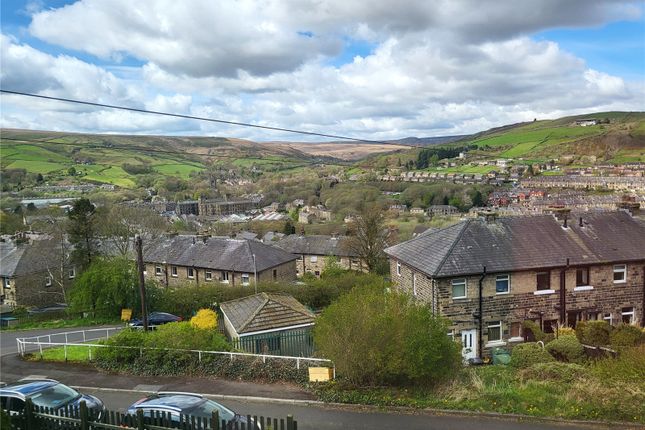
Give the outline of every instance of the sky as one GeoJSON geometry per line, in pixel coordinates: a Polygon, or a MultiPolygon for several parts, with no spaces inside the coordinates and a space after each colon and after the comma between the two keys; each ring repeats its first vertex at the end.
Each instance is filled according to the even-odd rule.
{"type": "MultiPolygon", "coordinates": [[[[465,134],[511,123],[610,110],[645,111],[645,9],[641,0],[397,0],[352,1],[342,0],[145,0],[39,0],[29,1],[1,0],[0,83],[2,89],[218,119],[375,140],[465,134]]],[[[262,140],[310,140],[300,135],[97,108],[2,94],[0,100],[0,123],[4,127],[75,132],[221,136],[262,140]]]]}

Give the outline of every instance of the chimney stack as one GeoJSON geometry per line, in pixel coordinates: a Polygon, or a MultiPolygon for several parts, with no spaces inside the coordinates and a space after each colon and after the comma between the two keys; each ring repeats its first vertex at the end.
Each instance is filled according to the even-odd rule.
{"type": "Polygon", "coordinates": [[[581,217],[579,217],[579,227],[583,227],[583,218],[581,217]]]}

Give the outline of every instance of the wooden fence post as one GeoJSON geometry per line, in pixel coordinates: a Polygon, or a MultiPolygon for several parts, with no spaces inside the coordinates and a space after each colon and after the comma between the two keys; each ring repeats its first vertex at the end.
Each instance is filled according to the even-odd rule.
{"type": "Polygon", "coordinates": [[[80,425],[81,430],[89,430],[89,419],[87,405],[85,401],[81,401],[80,404],[80,413],[81,427],[80,425]]]}
{"type": "Polygon", "coordinates": [[[25,405],[24,416],[25,420],[26,428],[35,428],[37,427],[35,419],[33,401],[32,403],[31,399],[27,399],[25,405]]]}
{"type": "Polygon", "coordinates": [[[144,415],[143,410],[141,409],[137,409],[137,413],[136,417],[137,417],[136,423],[137,427],[138,430],[145,430],[144,415]]]}
{"type": "Polygon", "coordinates": [[[213,409],[211,420],[211,429],[214,430],[220,430],[219,413],[219,412],[216,408],[214,411],[213,409]]]}

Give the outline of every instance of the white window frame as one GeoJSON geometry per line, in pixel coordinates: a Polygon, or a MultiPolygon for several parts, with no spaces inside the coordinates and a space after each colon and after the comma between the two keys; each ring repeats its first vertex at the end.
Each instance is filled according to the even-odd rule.
{"type": "Polygon", "coordinates": [[[45,287],[49,287],[52,286],[52,277],[50,276],[46,276],[45,279],[45,287]]]}
{"type": "Polygon", "coordinates": [[[502,295],[509,294],[511,290],[511,275],[509,274],[503,274],[499,275],[496,275],[496,277],[495,282],[496,280],[495,289],[496,295],[502,295]],[[500,277],[502,281],[504,277],[507,283],[507,290],[504,292],[498,292],[497,289],[497,282],[500,281],[500,277]]]}
{"type": "Polygon", "coordinates": [[[317,260],[317,256],[313,255],[311,256],[310,257],[310,261],[311,263],[315,263],[319,260],[317,260]]]}
{"type": "Polygon", "coordinates": [[[72,267],[68,269],[68,279],[74,279],[76,275],[75,267],[72,267]]]}
{"type": "Polygon", "coordinates": [[[501,320],[497,320],[499,321],[492,321],[487,324],[487,334],[488,338],[487,345],[494,344],[500,344],[504,343],[503,340],[503,324],[501,320]],[[496,328],[498,327],[499,329],[499,339],[495,339],[491,340],[490,337],[490,328],[496,328]]]}
{"type": "Polygon", "coordinates": [[[615,280],[614,278],[613,282],[615,284],[626,283],[627,281],[627,265],[625,264],[622,264],[618,265],[614,265],[613,268],[613,275],[614,277],[618,273],[622,273],[622,280],[615,280]]]}
{"type": "Polygon", "coordinates": [[[246,273],[242,273],[241,275],[241,279],[242,285],[247,286],[250,284],[250,274],[246,273]]]}
{"type": "Polygon", "coordinates": [[[163,273],[162,266],[158,265],[155,265],[155,275],[158,276],[162,276],[163,273]]]}
{"type": "Polygon", "coordinates": [[[205,271],[205,280],[207,281],[211,281],[213,280],[213,276],[212,271],[205,271]]]}
{"type": "Polygon", "coordinates": [[[417,296],[416,278],[416,273],[413,273],[412,276],[412,286],[413,296],[417,296]]]}
{"type": "Polygon", "coordinates": [[[467,280],[464,278],[458,278],[460,279],[455,279],[451,280],[451,295],[453,300],[456,299],[463,299],[467,298],[467,280]],[[454,289],[455,285],[460,285],[463,284],[464,288],[464,295],[462,296],[455,296],[454,293],[454,289]]]}
{"type": "Polygon", "coordinates": [[[228,284],[229,282],[229,272],[225,271],[221,271],[221,283],[225,283],[228,284]]]}
{"type": "Polygon", "coordinates": [[[178,270],[177,266],[171,266],[171,276],[174,277],[178,277],[178,270]]]}
{"type": "Polygon", "coordinates": [[[612,325],[613,321],[613,315],[610,311],[610,313],[603,313],[602,318],[604,321],[608,321],[609,325],[612,325]]]}
{"type": "Polygon", "coordinates": [[[8,289],[12,288],[11,287],[10,282],[10,278],[3,278],[3,288],[8,289]]]}
{"type": "Polygon", "coordinates": [[[396,271],[398,276],[401,276],[401,263],[397,261],[396,264],[396,271]]]}
{"type": "Polygon", "coordinates": [[[630,316],[630,322],[626,324],[634,324],[635,320],[635,311],[634,307],[626,307],[621,309],[621,322],[623,322],[624,324],[623,318],[626,316],[630,316]],[[626,311],[623,309],[631,309],[631,311],[626,311]]]}
{"type": "Polygon", "coordinates": [[[190,279],[194,279],[195,277],[195,272],[193,268],[192,267],[188,267],[187,270],[187,278],[190,279]],[[190,274],[191,272],[192,270],[192,275],[190,274]]]}

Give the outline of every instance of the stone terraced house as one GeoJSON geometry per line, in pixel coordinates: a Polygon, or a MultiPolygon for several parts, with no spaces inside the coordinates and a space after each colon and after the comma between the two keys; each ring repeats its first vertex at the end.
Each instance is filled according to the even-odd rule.
{"type": "Polygon", "coordinates": [[[492,347],[509,346],[524,340],[522,321],[534,320],[548,333],[559,324],[573,326],[580,320],[605,320],[612,324],[624,322],[643,326],[645,301],[645,223],[621,211],[572,216],[567,223],[549,215],[501,218],[491,216],[481,219],[470,219],[385,249],[390,261],[392,279],[399,289],[410,293],[418,300],[428,303],[435,312],[448,318],[452,323],[450,335],[461,337],[464,358],[488,355],[492,347]]]}
{"type": "Polygon", "coordinates": [[[329,257],[334,257],[342,268],[351,270],[366,271],[368,267],[349,244],[349,238],[345,236],[315,235],[304,236],[294,234],[283,237],[280,241],[275,243],[275,245],[297,256],[296,272],[299,277],[307,273],[320,277],[321,274],[325,267],[326,261],[329,257]]]}
{"type": "Polygon", "coordinates": [[[147,279],[157,281],[163,285],[173,287],[191,284],[196,285],[207,285],[215,283],[222,283],[234,286],[244,286],[253,284],[255,277],[260,282],[292,281],[296,279],[296,256],[276,247],[254,240],[240,240],[217,237],[182,235],[162,237],[146,245],[144,252],[145,275],[147,279]]]}

